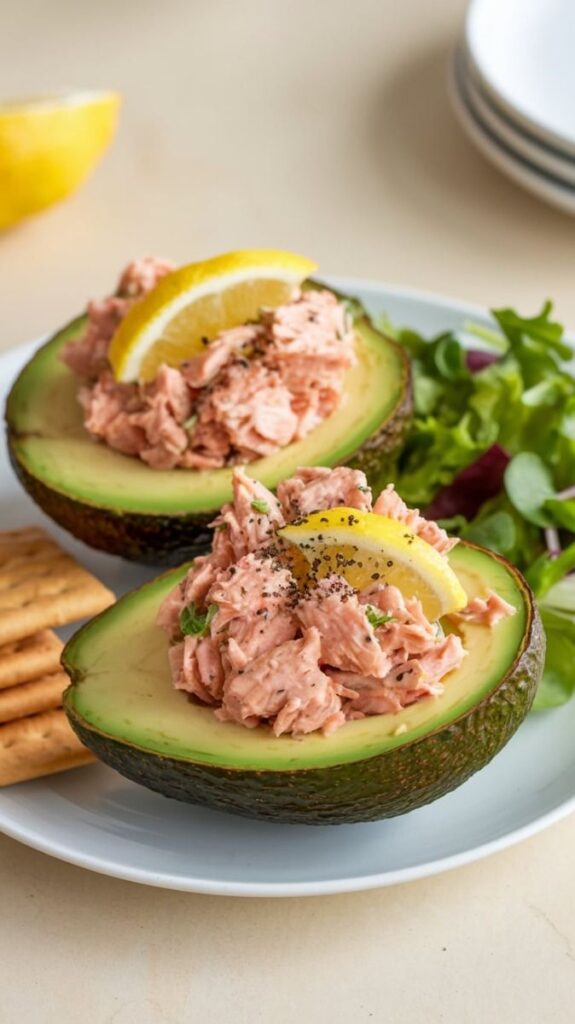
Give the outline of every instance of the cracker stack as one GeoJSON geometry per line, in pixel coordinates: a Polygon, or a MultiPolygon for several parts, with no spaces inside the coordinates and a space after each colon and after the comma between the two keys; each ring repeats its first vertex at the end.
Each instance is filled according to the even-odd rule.
{"type": "Polygon", "coordinates": [[[98,613],[114,602],[114,595],[81,566],[40,528],[0,532],[0,787],[60,771],[95,760],[93,756],[80,742],[69,725],[62,707],[62,695],[69,679],[60,667],[61,642],[50,627],[60,626],[98,613]]]}

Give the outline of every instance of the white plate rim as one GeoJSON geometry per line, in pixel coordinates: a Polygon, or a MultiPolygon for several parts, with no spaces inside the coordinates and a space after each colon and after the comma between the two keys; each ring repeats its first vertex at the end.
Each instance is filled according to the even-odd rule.
{"type": "Polygon", "coordinates": [[[557,182],[545,172],[534,168],[522,158],[512,152],[510,146],[497,139],[473,112],[463,90],[456,64],[456,57],[454,53],[449,63],[448,78],[448,92],[453,110],[462,128],[472,143],[480,150],[484,157],[505,175],[537,197],[571,215],[575,215],[575,189],[565,184],[557,182]]]}
{"type": "Polygon", "coordinates": [[[569,136],[548,127],[530,115],[528,111],[502,92],[484,69],[474,42],[475,32],[474,20],[477,16],[477,11],[483,0],[470,0],[464,23],[464,44],[470,62],[484,89],[490,96],[495,105],[505,112],[510,119],[522,125],[524,129],[533,135],[543,140],[549,145],[559,150],[566,156],[575,157],[575,141],[569,136]]]}
{"type": "MultiPolygon", "coordinates": [[[[2,805],[0,789],[0,832],[36,850],[68,863],[106,876],[160,888],[201,894],[246,897],[295,897],[329,895],[387,887],[428,877],[469,864],[522,842],[565,818],[575,811],[575,793],[534,819],[491,840],[447,856],[408,867],[368,874],[362,876],[298,882],[272,882],[216,881],[197,878],[186,879],[168,872],[154,872],[136,867],[125,868],[110,859],[76,851],[70,844],[48,840],[35,828],[18,823],[18,815],[10,816],[2,805]]],[[[328,274],[323,280],[351,294],[355,292],[372,292],[377,296],[424,303],[442,310],[446,307],[465,321],[469,319],[486,320],[488,311],[484,307],[435,292],[376,280],[328,274]]],[[[27,342],[0,353],[0,359],[17,350],[22,354],[35,351],[47,338],[43,337],[33,342],[27,342]]]]}
{"type": "Polygon", "coordinates": [[[569,816],[575,811],[575,795],[534,821],[495,839],[462,852],[411,867],[376,873],[356,878],[334,879],[323,881],[268,883],[229,881],[212,882],[201,879],[192,879],[185,885],[181,877],[165,872],[155,874],[140,868],[124,869],[111,860],[72,852],[66,845],[46,841],[33,830],[7,825],[0,809],[0,832],[24,845],[62,861],[95,873],[157,888],[208,895],[244,897],[281,898],[331,895],[389,887],[432,876],[464,866],[516,845],[569,816]]]}

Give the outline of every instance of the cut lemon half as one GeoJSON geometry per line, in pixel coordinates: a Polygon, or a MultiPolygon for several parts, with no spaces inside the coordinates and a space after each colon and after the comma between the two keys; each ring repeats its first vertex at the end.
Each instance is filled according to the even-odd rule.
{"type": "Polygon", "coordinates": [[[428,543],[415,535],[402,523],[394,519],[345,507],[339,507],[327,511],[312,513],[296,523],[285,526],[277,532],[302,552],[316,577],[322,578],[334,572],[343,576],[354,587],[361,591],[376,582],[396,585],[405,598],[418,597],[428,620],[434,621],[445,615],[463,609],[467,603],[467,595],[447,559],[428,543]]]}
{"type": "Polygon", "coordinates": [[[177,367],[187,359],[203,351],[204,339],[213,340],[221,331],[254,320],[263,306],[277,306],[292,299],[295,290],[316,268],[316,264],[305,258],[291,253],[272,250],[245,250],[228,253],[205,261],[187,265],[164,277],[152,291],[134,305],[123,320],[112,340],[108,354],[116,379],[123,382],[153,380],[162,362],[177,367]]]}
{"type": "Polygon", "coordinates": [[[117,93],[106,91],[89,91],[40,97],[0,104],[0,229],[6,228],[66,197],[78,187],[97,162],[113,137],[117,124],[120,99],[117,93]]]}

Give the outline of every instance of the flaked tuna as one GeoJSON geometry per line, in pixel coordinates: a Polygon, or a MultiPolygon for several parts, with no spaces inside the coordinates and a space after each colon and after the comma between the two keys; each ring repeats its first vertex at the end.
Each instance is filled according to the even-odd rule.
{"type": "Polygon", "coordinates": [[[188,385],[195,389],[203,388],[212,381],[231,360],[232,356],[244,347],[253,345],[262,332],[260,327],[256,325],[244,325],[223,331],[216,340],[206,345],[205,351],[182,364],[181,371],[184,379],[188,385]]]}
{"type": "MultiPolygon", "coordinates": [[[[395,714],[419,700],[438,699],[466,655],[462,637],[456,633],[445,635],[439,623],[428,621],[418,598],[405,598],[398,587],[375,581],[359,593],[336,573],[322,579],[294,575],[295,565],[275,534],[285,521],[304,513],[345,505],[370,510],[371,493],[361,472],[343,468],[302,470],[278,487],[278,498],[239,467],[233,473],[233,499],[216,520],[212,552],[198,559],[185,578],[162,603],[157,620],[170,639],[170,666],[174,686],[213,708],[218,718],[251,727],[266,726],[277,736],[321,731],[326,736],[349,721],[373,715],[395,714]],[[197,630],[195,635],[185,635],[187,629],[197,630]]],[[[493,593],[475,599],[453,621],[456,625],[471,623],[490,628],[515,610],[493,593]]],[[[418,513],[408,509],[390,487],[375,502],[375,509],[409,524],[414,533],[419,528],[418,513]]],[[[446,551],[449,538],[432,530],[428,534],[446,551]]],[[[423,529],[439,527],[426,521],[423,529]]]]}
{"type": "Polygon", "coordinates": [[[276,530],[285,524],[283,513],[278,499],[262,484],[247,475],[242,467],[238,467],[233,473],[233,503],[223,506],[220,514],[213,524],[217,531],[226,530],[236,559],[241,559],[247,552],[254,552],[274,542],[276,530]]]}
{"type": "Polygon", "coordinates": [[[211,637],[186,636],[183,641],[170,648],[170,665],[175,688],[184,690],[204,703],[216,704],[221,697],[224,676],[219,646],[211,637]]]}
{"type": "Polygon", "coordinates": [[[390,668],[390,662],[377,640],[374,629],[367,618],[365,605],[360,604],[359,597],[341,576],[331,575],[315,584],[297,605],[296,615],[304,628],[316,627],[321,637],[321,656],[322,662],[336,668],[368,675],[384,676],[390,668]]]}
{"type": "Polygon", "coordinates": [[[118,286],[118,294],[123,297],[135,300],[142,297],[154,288],[161,279],[177,268],[172,261],[156,257],[143,257],[131,262],[122,273],[118,286]]]}
{"type": "Polygon", "coordinates": [[[259,322],[227,329],[206,343],[205,350],[174,369],[162,365],[154,381],[124,390],[114,382],[106,355],[113,336],[126,313],[174,267],[165,261],[146,259],[130,264],[122,276],[116,294],[88,304],[86,332],[81,339],[64,347],[63,360],[84,381],[79,398],[85,412],[85,426],[93,438],[125,454],[139,457],[154,469],[215,469],[268,456],[307,435],[337,408],[343,389],[345,373],[355,362],[353,330],[345,309],[333,294],[325,290],[294,294],[293,300],[278,308],[262,310],[259,322]]]}
{"type": "Polygon", "coordinates": [[[216,604],[218,609],[211,623],[211,635],[233,636],[238,643],[263,646],[267,642],[266,634],[273,631],[272,621],[278,616],[294,623],[290,628],[295,634],[298,626],[289,609],[289,599],[294,591],[293,582],[290,571],[274,560],[249,553],[227,570],[220,571],[217,578],[208,591],[206,602],[216,604]],[[266,624],[272,628],[266,629],[266,624]]]}
{"type": "Polygon", "coordinates": [[[225,676],[222,661],[222,654],[220,646],[216,638],[208,636],[199,640],[195,654],[199,677],[204,688],[210,695],[215,702],[222,698],[223,686],[225,676]]]}
{"type": "Polygon", "coordinates": [[[223,457],[224,465],[232,449],[239,460],[246,462],[272,454],[294,440],[298,425],[298,418],[291,408],[292,396],[279,377],[258,362],[246,365],[235,363],[225,369],[220,376],[218,383],[198,404],[198,421],[190,441],[192,449],[199,447],[204,454],[209,450],[211,442],[206,430],[216,430],[219,437],[226,436],[226,450],[223,457]]]}
{"type": "Polygon", "coordinates": [[[494,626],[504,618],[515,614],[515,608],[498,595],[490,591],[485,598],[474,598],[462,612],[451,614],[450,619],[456,623],[466,623],[475,625],[494,626]]]}
{"type": "Polygon", "coordinates": [[[319,632],[314,627],[305,631],[301,639],[288,641],[278,646],[273,652],[257,658],[243,672],[232,675],[225,684],[222,705],[215,715],[225,721],[256,724],[263,720],[273,720],[272,730],[278,736],[286,732],[296,735],[308,733],[319,729],[330,731],[345,720],[341,710],[341,700],[335,692],[330,679],[319,667],[321,641],[319,632]],[[294,666],[297,666],[297,674],[293,676],[294,666]]]}
{"type": "Polygon", "coordinates": [[[184,589],[194,571],[191,569],[185,579],[180,583],[169,593],[160,606],[156,619],[156,624],[167,633],[170,640],[175,641],[181,640],[180,617],[181,613],[185,605],[184,589]]]}
{"type": "Polygon", "coordinates": [[[104,371],[93,387],[84,386],[80,389],[78,397],[84,411],[86,428],[93,437],[107,441],[113,431],[117,449],[128,454],[135,454],[145,439],[145,433],[130,421],[128,410],[136,411],[140,406],[138,393],[134,385],[117,383],[109,371],[104,371]]]}
{"type": "Polygon", "coordinates": [[[277,493],[287,521],[312,512],[342,506],[354,508],[365,511],[372,511],[372,495],[365,475],[362,471],[344,467],[332,469],[324,467],[300,468],[290,479],[279,484],[277,493]]]}
{"type": "Polygon", "coordinates": [[[419,661],[423,674],[423,680],[429,685],[437,685],[444,676],[458,668],[466,654],[460,637],[453,634],[450,634],[419,656],[419,661]]]}
{"type": "Polygon", "coordinates": [[[160,606],[156,620],[157,624],[174,640],[181,637],[180,616],[185,607],[192,605],[205,605],[207,596],[211,586],[215,581],[218,571],[212,555],[198,557],[182,582],[168,594],[160,606]]]}
{"type": "Polygon", "coordinates": [[[389,619],[376,630],[378,642],[390,659],[390,664],[396,664],[429,649],[435,642],[438,636],[436,625],[428,621],[424,613],[420,602],[415,598],[405,599],[396,586],[376,583],[359,594],[359,601],[367,607],[371,606],[389,619]]]}
{"type": "Polygon", "coordinates": [[[178,464],[181,455],[188,445],[188,434],[184,425],[191,412],[192,404],[190,394],[178,370],[162,365],[154,382],[144,386],[142,397],[144,406],[143,410],[132,417],[135,424],[145,431],[146,439],[146,446],[140,453],[142,459],[157,468],[171,468],[178,464]]]}
{"type": "Polygon", "coordinates": [[[114,333],[121,321],[133,304],[132,300],[112,296],[100,301],[91,301],[87,307],[87,325],[84,335],[77,341],[69,342],[63,347],[61,357],[68,367],[77,375],[83,378],[94,380],[109,369],[107,354],[110,342],[114,333]]]}
{"type": "Polygon", "coordinates": [[[145,257],[129,264],[120,277],[116,294],[101,300],[93,300],[87,304],[87,326],[84,336],[78,341],[68,343],[62,350],[62,358],[72,371],[83,378],[94,379],[110,368],[107,361],[107,352],[112,337],[123,318],[136,301],[155,287],[159,280],[176,268],[171,262],[151,257],[145,257]]]}
{"type": "Polygon", "coordinates": [[[377,677],[364,676],[354,673],[340,673],[336,676],[330,672],[333,682],[345,685],[349,689],[350,697],[343,705],[343,711],[346,720],[355,720],[373,715],[394,714],[402,710],[403,705],[397,691],[392,687],[386,686],[383,680],[377,677]]]}
{"type": "Polygon", "coordinates": [[[190,604],[206,604],[209,592],[217,577],[217,569],[211,556],[201,556],[195,560],[194,568],[188,573],[182,589],[182,606],[190,604]]]}
{"type": "Polygon", "coordinates": [[[270,333],[272,342],[265,353],[264,363],[279,373],[285,386],[293,395],[293,407],[299,418],[298,437],[303,437],[307,431],[329,415],[337,406],[343,387],[343,372],[355,363],[352,325],[344,307],[333,294],[325,291],[312,291],[302,296],[301,300],[264,313],[262,319],[270,333]]]}
{"type": "Polygon", "coordinates": [[[344,715],[350,719],[376,714],[395,713],[425,696],[439,696],[444,690],[444,678],[462,664],[465,653],[460,637],[452,635],[439,641],[435,640],[420,656],[401,660],[392,667],[386,675],[379,677],[362,675],[358,673],[340,672],[336,676],[331,673],[332,681],[341,683],[351,691],[356,691],[344,705],[344,715]]]}

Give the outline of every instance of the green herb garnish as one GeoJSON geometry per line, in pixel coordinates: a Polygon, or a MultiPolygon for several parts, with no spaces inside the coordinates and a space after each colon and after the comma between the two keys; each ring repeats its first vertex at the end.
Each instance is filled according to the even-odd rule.
{"type": "Polygon", "coordinates": [[[201,637],[206,635],[210,625],[218,609],[218,605],[214,603],[210,604],[206,611],[201,611],[193,602],[183,608],[180,614],[179,622],[181,631],[184,636],[196,636],[201,637]]]}
{"type": "Polygon", "coordinates": [[[269,504],[265,500],[259,499],[254,499],[251,503],[251,507],[257,512],[261,514],[265,515],[269,514],[270,510],[269,504]]]}
{"type": "Polygon", "coordinates": [[[371,604],[367,604],[365,607],[366,617],[373,628],[377,628],[393,620],[394,616],[383,613],[371,604]]]}

